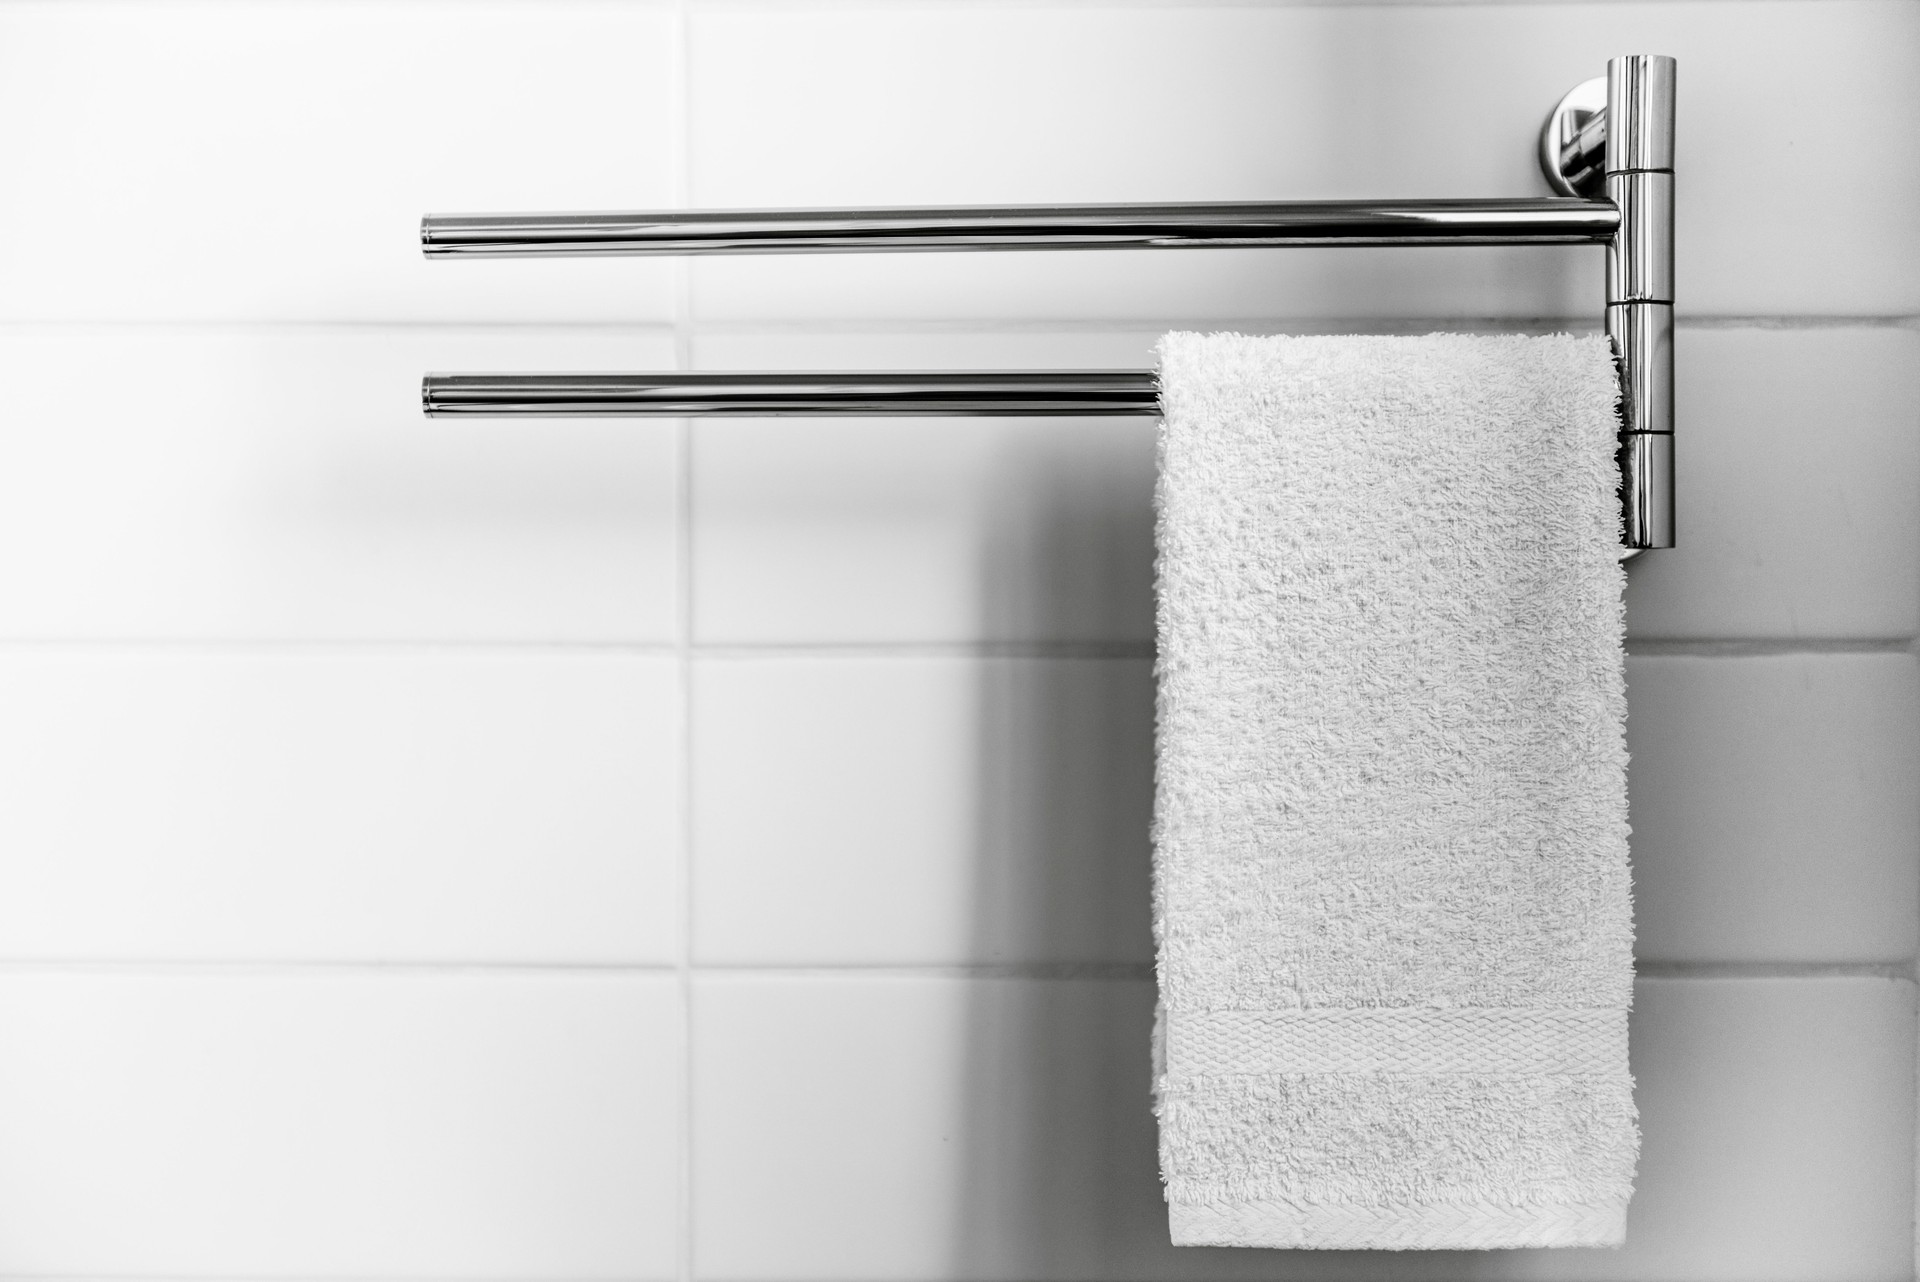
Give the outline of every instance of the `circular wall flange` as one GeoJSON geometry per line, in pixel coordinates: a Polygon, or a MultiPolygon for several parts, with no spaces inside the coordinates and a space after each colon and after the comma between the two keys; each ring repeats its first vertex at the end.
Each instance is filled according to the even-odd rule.
{"type": "Polygon", "coordinates": [[[1581,83],[1566,93],[1547,118],[1540,134],[1539,157],[1542,170],[1549,184],[1558,195],[1574,197],[1591,197],[1599,195],[1604,183],[1604,133],[1600,130],[1584,140],[1590,146],[1568,157],[1568,146],[1581,139],[1582,132],[1593,118],[1604,113],[1607,103],[1608,83],[1605,77],[1599,77],[1581,83]]]}

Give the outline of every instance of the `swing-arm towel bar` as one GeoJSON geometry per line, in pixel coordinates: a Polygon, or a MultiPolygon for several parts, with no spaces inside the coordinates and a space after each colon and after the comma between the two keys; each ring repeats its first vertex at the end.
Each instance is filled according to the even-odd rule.
{"type": "MultiPolygon", "coordinates": [[[[1556,106],[1540,136],[1540,164],[1559,199],[1278,202],[429,216],[421,223],[424,250],[431,257],[612,256],[660,254],[1305,246],[1604,244],[1606,252],[1604,321],[1621,369],[1623,542],[1631,550],[1674,546],[1673,393],[1674,59],[1658,55],[1628,55],[1609,60],[1606,77],[1578,85],[1556,106]]],[[[428,375],[421,394],[428,415],[982,415],[1155,414],[1155,378],[1144,370],[950,373],[683,373],[428,375]]]]}
{"type": "Polygon", "coordinates": [[[1495,245],[1608,243],[1619,231],[1620,211],[1610,199],[1533,199],[1081,205],[572,214],[428,215],[421,224],[426,255],[496,257],[917,251],[1461,244],[1495,245]]]}

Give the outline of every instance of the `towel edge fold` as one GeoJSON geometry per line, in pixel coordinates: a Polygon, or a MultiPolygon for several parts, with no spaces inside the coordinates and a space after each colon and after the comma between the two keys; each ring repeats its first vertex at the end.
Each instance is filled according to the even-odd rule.
{"type": "Polygon", "coordinates": [[[1169,1220],[1173,1245],[1308,1249],[1467,1250],[1622,1246],[1625,1238],[1627,1199],[1597,1202],[1520,1205],[1485,1200],[1414,1205],[1369,1206],[1346,1204],[1303,1205],[1269,1200],[1232,1201],[1218,1204],[1169,1204],[1169,1220]]]}

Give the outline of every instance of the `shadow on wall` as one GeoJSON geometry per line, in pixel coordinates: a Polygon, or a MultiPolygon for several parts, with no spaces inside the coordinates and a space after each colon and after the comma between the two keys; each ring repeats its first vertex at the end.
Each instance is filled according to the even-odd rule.
{"type": "MultiPolygon", "coordinates": [[[[984,635],[1079,637],[1086,650],[987,662],[978,682],[973,955],[1010,967],[1007,973],[969,983],[951,1275],[970,1278],[1125,1276],[1129,1262],[1152,1259],[1158,1189],[1148,1096],[1147,1041],[1152,1005],[1149,891],[1152,760],[1151,607],[1151,465],[1137,457],[1121,472],[1111,450],[1073,451],[1079,432],[1036,425],[1031,437],[994,460],[995,489],[1020,496],[1011,506],[1027,517],[1017,529],[996,523],[980,554],[984,635]]],[[[1108,420],[1086,424],[1091,431],[1140,431],[1108,420]]]]}
{"type": "MultiPolygon", "coordinates": [[[[966,979],[964,1050],[948,1277],[964,1279],[1450,1279],[1617,1276],[1632,1266],[1627,1252],[1327,1252],[1173,1248],[1168,1240],[1150,1096],[1149,1038],[1154,1000],[1149,912],[1153,715],[1150,645],[1137,642],[1052,647],[1045,655],[988,659],[978,680],[973,955],[997,969],[966,979]]],[[[1033,515],[1010,536],[1003,531],[982,550],[987,636],[1073,634],[1077,620],[1133,618],[1150,611],[1151,470],[1091,481],[1065,454],[1008,443],[1002,483],[1026,491],[1012,507],[1033,515]]]]}

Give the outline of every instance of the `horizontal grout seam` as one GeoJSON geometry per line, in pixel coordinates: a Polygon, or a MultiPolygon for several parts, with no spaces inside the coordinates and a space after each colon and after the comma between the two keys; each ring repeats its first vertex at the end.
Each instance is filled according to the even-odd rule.
{"type": "MultiPolygon", "coordinates": [[[[907,334],[1036,335],[1154,334],[1181,328],[1229,328],[1261,333],[1324,333],[1356,330],[1424,333],[1435,329],[1502,332],[1601,327],[1597,314],[1530,316],[1182,317],[1158,319],[1079,317],[1048,319],[837,318],[820,320],[720,318],[692,323],[694,338],[790,334],[882,337],[907,334]]],[[[425,332],[510,334],[621,333],[673,338],[677,331],[672,321],[656,318],[593,321],[416,319],[359,320],[233,319],[190,320],[98,319],[0,321],[0,338],[34,334],[175,331],[233,335],[268,333],[416,333],[425,332]]],[[[1920,314],[1689,314],[1676,315],[1677,329],[1725,330],[1920,329],[1920,314]]]]}
{"type": "Polygon", "coordinates": [[[1743,962],[1636,962],[1635,971],[1637,979],[1811,979],[1862,978],[1914,981],[1918,978],[1915,962],[1854,963],[1795,962],[1791,963],[1743,962]]]}
{"type": "MultiPolygon", "coordinates": [[[[671,658],[677,650],[668,642],[497,640],[272,640],[50,638],[46,639],[0,639],[0,659],[41,655],[148,657],[169,655],[314,657],[318,658],[511,656],[536,657],[586,656],[671,658]]],[[[694,658],[727,661],[820,658],[906,658],[1094,660],[1150,660],[1156,655],[1153,641],[1140,641],[711,643],[693,644],[687,651],[694,658]]],[[[1628,640],[1625,647],[1630,658],[1806,656],[1915,653],[1914,638],[1721,639],[1628,640]]]]}
{"type": "Polygon", "coordinates": [[[0,1282],[232,1282],[239,1277],[253,1282],[657,1282],[647,1274],[623,1275],[546,1273],[525,1275],[436,1273],[426,1274],[351,1273],[347,1274],[250,1273],[240,1274],[178,1273],[128,1273],[88,1271],[73,1273],[0,1272],[0,1282]]]}
{"type": "MultiPolygon", "coordinates": [[[[672,978],[678,971],[674,963],[354,961],[0,959],[0,976],[67,975],[168,978],[286,978],[318,976],[540,978],[583,977],[613,978],[636,977],[672,978]]],[[[687,969],[698,976],[744,980],[863,979],[917,979],[1151,982],[1156,971],[1150,962],[791,964],[693,962],[687,969]]],[[[1636,977],[1648,979],[1799,979],[1865,978],[1915,980],[1916,968],[1913,962],[1667,962],[1637,962],[1636,977]]]]}
{"type": "MultiPolygon", "coordinates": [[[[920,8],[1000,9],[1015,8],[1047,10],[1113,9],[1126,10],[1353,8],[1404,9],[1469,7],[1540,8],[1549,9],[1587,2],[1583,0],[1365,0],[1357,7],[1352,0],[689,0],[693,11],[731,12],[816,10],[833,11],[873,9],[920,8]]],[[[1711,3],[1742,4],[1757,0],[1707,0],[1711,3]]],[[[1626,5],[1637,0],[1601,0],[1602,4],[1626,5]]]]}
{"type": "Polygon", "coordinates": [[[1890,638],[1704,639],[1628,639],[1627,646],[1628,657],[1730,657],[1807,656],[1857,654],[1909,654],[1915,651],[1915,639],[1911,637],[1890,638]]]}
{"type": "Polygon", "coordinates": [[[676,331],[670,321],[649,319],[586,321],[558,320],[348,320],[328,321],[283,319],[147,320],[78,319],[53,321],[0,321],[0,339],[35,334],[174,331],[230,336],[256,335],[262,332],[295,335],[306,333],[411,334],[426,332],[547,335],[575,332],[596,334],[615,333],[671,339],[676,331]]]}
{"type": "MultiPolygon", "coordinates": [[[[695,323],[696,336],[747,337],[762,335],[852,336],[929,335],[1062,335],[1159,334],[1171,329],[1232,329],[1255,333],[1348,333],[1363,329],[1371,332],[1426,333],[1431,331],[1548,332],[1571,328],[1598,331],[1604,322],[1596,313],[1559,316],[1531,316],[1177,317],[1146,320],[1137,318],[987,319],[868,318],[794,319],[715,318],[695,323]]],[[[1896,314],[1799,315],[1731,314],[1720,316],[1682,313],[1675,318],[1676,329],[1797,330],[1920,328],[1920,315],[1896,314]]]]}
{"type": "Polygon", "coordinates": [[[370,960],[156,959],[0,958],[0,974],[65,974],[140,975],[158,977],[288,977],[305,975],[422,976],[600,976],[611,977],[652,975],[669,977],[675,972],[672,963],[496,961],[370,960]]]}
{"type": "Polygon", "coordinates": [[[882,979],[909,978],[1068,980],[1146,982],[1154,979],[1154,968],[1151,962],[1115,963],[1060,963],[882,964],[853,963],[784,965],[757,963],[694,963],[693,971],[707,976],[760,980],[791,979],[882,979]]]}
{"type": "Polygon", "coordinates": [[[723,660],[759,660],[781,658],[1000,658],[1152,660],[1156,652],[1153,641],[1124,642],[825,643],[811,644],[769,643],[760,645],[733,643],[692,646],[694,657],[723,660]]]}
{"type": "Polygon", "coordinates": [[[408,656],[495,654],[581,654],[673,656],[676,648],[669,642],[562,640],[342,639],[89,638],[0,638],[0,659],[12,654],[30,654],[34,652],[148,655],[179,653],[206,654],[317,656],[335,658],[361,655],[408,656]]]}

